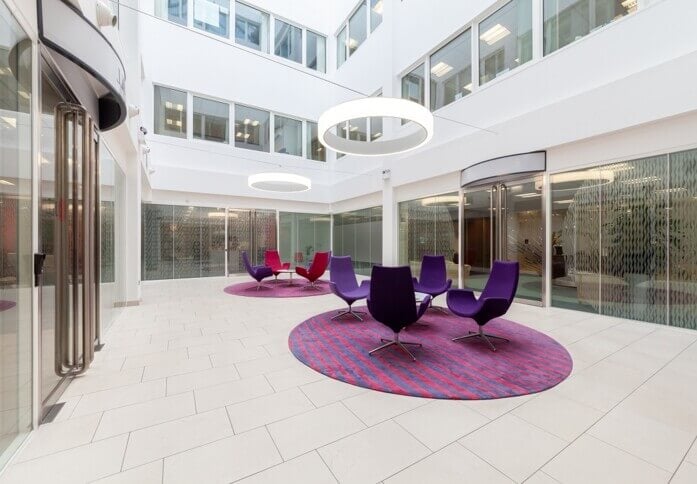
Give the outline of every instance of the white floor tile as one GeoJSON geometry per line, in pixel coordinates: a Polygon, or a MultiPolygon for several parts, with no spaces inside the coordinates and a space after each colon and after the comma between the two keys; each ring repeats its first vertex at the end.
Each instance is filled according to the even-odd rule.
{"type": "Polygon", "coordinates": [[[203,412],[252,399],[273,393],[273,389],[262,375],[254,378],[246,378],[217,385],[202,388],[194,390],[197,412],[203,412]]]}
{"type": "Polygon", "coordinates": [[[519,482],[529,477],[566,445],[565,441],[534,426],[517,417],[510,415],[505,415],[460,440],[463,445],[478,456],[492,465],[512,479],[519,482]]]}
{"type": "Polygon", "coordinates": [[[76,407],[72,415],[73,418],[82,415],[99,412],[128,405],[147,401],[165,396],[165,380],[158,380],[150,382],[137,384],[83,395],[76,407]]]}
{"type": "Polygon", "coordinates": [[[342,402],[368,426],[374,425],[378,423],[397,416],[407,412],[422,405],[426,405],[430,400],[421,398],[399,395],[388,393],[371,391],[362,393],[353,397],[347,398],[342,402]]]}
{"type": "Polygon", "coordinates": [[[316,408],[299,389],[295,388],[279,393],[275,393],[232,405],[226,406],[235,433],[240,433],[308,411],[316,408]]]}
{"type": "Polygon", "coordinates": [[[196,413],[193,394],[191,392],[158,399],[106,411],[103,415],[95,435],[95,441],[160,423],[182,418],[196,413]]]}
{"type": "Polygon", "coordinates": [[[316,452],[313,451],[251,476],[238,482],[238,484],[272,484],[283,483],[322,484],[336,484],[337,482],[325,464],[316,452]]]}
{"type": "Polygon", "coordinates": [[[46,424],[40,426],[33,434],[29,442],[17,457],[16,461],[21,462],[75,447],[87,444],[91,442],[101,418],[101,414],[97,413],[65,421],[46,424]]]}
{"type": "Polygon", "coordinates": [[[340,403],[336,403],[268,425],[268,429],[284,459],[287,460],[335,441],[365,428],[364,424],[353,414],[340,403]]]}
{"type": "Polygon", "coordinates": [[[455,443],[448,446],[403,470],[391,477],[385,480],[385,484],[410,484],[471,482],[472,483],[501,484],[512,484],[511,480],[487,463],[459,444],[455,443]]]}
{"type": "Polygon", "coordinates": [[[317,407],[324,406],[368,391],[367,389],[329,378],[315,382],[303,385],[300,388],[317,407]]]}
{"type": "Polygon", "coordinates": [[[679,468],[670,482],[673,484],[693,484],[697,482],[697,465],[685,462],[679,468]]]}
{"type": "Polygon", "coordinates": [[[134,431],[131,433],[124,461],[124,469],[135,467],[145,463],[161,459],[170,455],[204,445],[233,435],[233,430],[224,409],[218,409],[208,412],[194,415],[134,431]]]}
{"type": "Polygon", "coordinates": [[[538,427],[569,442],[576,438],[588,429],[603,416],[603,413],[593,408],[563,397],[550,390],[539,395],[513,410],[512,414],[517,416],[538,427]]]}
{"type": "Polygon", "coordinates": [[[94,484],[161,484],[162,480],[163,461],[159,460],[154,462],[118,473],[108,477],[94,481],[94,484]]]}
{"type": "Polygon", "coordinates": [[[276,356],[263,358],[236,363],[236,367],[242,378],[247,378],[269,373],[288,368],[302,366],[302,364],[292,355],[280,355],[276,356]]]}
{"type": "Polygon", "coordinates": [[[283,462],[266,429],[262,428],[224,439],[181,453],[165,458],[163,484],[189,484],[194,483],[219,484],[226,484],[259,472],[267,468],[283,462]]]}
{"type": "Polygon", "coordinates": [[[167,394],[171,395],[232,381],[239,380],[239,374],[234,366],[212,368],[204,370],[192,372],[180,375],[167,377],[167,394]]]}
{"type": "Polygon", "coordinates": [[[436,451],[455,441],[489,422],[489,419],[464,405],[462,401],[436,400],[394,418],[394,420],[431,450],[436,451]]]}
{"type": "Polygon", "coordinates": [[[89,372],[82,376],[74,378],[62,396],[67,397],[111,389],[139,383],[141,380],[143,372],[142,368],[134,368],[123,371],[105,372],[89,372]]]}
{"type": "Polygon", "coordinates": [[[9,467],[2,476],[2,484],[39,484],[43,483],[60,484],[71,484],[86,483],[119,472],[127,440],[127,435],[120,436],[78,447],[14,465],[9,467]]]}
{"type": "Polygon", "coordinates": [[[401,427],[392,421],[388,421],[357,433],[319,449],[320,454],[332,472],[342,484],[375,482],[380,481],[398,472],[402,469],[428,456],[430,451],[401,427]]]}
{"type": "Polygon", "coordinates": [[[328,378],[323,375],[308,367],[302,365],[271,372],[266,374],[266,378],[272,386],[277,392],[296,387],[305,384],[328,378]]]}
{"type": "Polygon", "coordinates": [[[621,483],[646,484],[667,483],[670,478],[671,474],[640,459],[587,435],[583,435],[541,469],[548,475],[565,484],[614,484],[621,483]]]}
{"type": "Polygon", "coordinates": [[[143,382],[199,371],[211,368],[211,363],[208,356],[196,357],[198,358],[183,359],[173,362],[162,363],[146,366],[143,375],[143,382]]]}

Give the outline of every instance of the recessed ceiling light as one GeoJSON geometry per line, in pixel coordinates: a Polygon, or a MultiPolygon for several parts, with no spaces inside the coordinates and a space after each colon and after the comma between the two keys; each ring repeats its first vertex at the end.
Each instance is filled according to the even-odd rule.
{"type": "Polygon", "coordinates": [[[525,193],[521,194],[515,196],[517,197],[522,198],[528,198],[541,197],[541,194],[537,193],[525,193]]]}
{"type": "Polygon", "coordinates": [[[480,39],[485,42],[489,45],[492,45],[497,42],[501,40],[510,34],[510,32],[507,28],[500,24],[496,24],[485,32],[480,35],[480,39]]]}
{"type": "Polygon", "coordinates": [[[554,203],[559,204],[570,204],[574,202],[574,199],[568,199],[564,200],[560,200],[554,201],[554,203]]]}
{"type": "Polygon", "coordinates": [[[442,61],[441,61],[431,68],[431,73],[435,75],[437,77],[441,77],[453,70],[452,66],[442,61]]]}
{"type": "Polygon", "coordinates": [[[29,100],[31,97],[28,93],[22,90],[19,90],[18,93],[18,95],[25,99],[29,100]]]}
{"type": "Polygon", "coordinates": [[[0,179],[0,185],[14,186],[15,184],[9,181],[4,179],[0,179]]]}
{"type": "Polygon", "coordinates": [[[372,7],[372,10],[376,13],[380,15],[382,15],[383,11],[383,2],[384,1],[380,0],[372,7]]]}
{"type": "Polygon", "coordinates": [[[430,197],[422,199],[422,206],[438,206],[436,205],[445,206],[454,206],[458,205],[460,200],[458,195],[446,195],[442,196],[438,196],[430,197]]]}
{"type": "Polygon", "coordinates": [[[11,126],[11,127],[16,128],[17,124],[17,119],[13,117],[5,116],[0,116],[0,120],[1,119],[6,123],[11,126]]]}

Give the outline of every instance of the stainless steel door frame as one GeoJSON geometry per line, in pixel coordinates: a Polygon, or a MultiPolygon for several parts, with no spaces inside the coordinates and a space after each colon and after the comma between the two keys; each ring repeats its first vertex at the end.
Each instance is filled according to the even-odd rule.
{"type": "Polygon", "coordinates": [[[99,208],[98,135],[94,122],[82,106],[70,103],[59,103],[56,108],[55,116],[56,124],[56,229],[55,233],[56,261],[56,284],[55,371],[58,376],[65,377],[83,374],[89,367],[94,358],[95,339],[99,337],[99,208]],[[77,183],[81,176],[82,184],[77,183]]]}

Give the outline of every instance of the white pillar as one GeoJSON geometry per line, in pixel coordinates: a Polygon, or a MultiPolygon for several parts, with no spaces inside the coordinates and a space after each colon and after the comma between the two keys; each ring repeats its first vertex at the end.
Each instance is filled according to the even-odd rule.
{"type": "Polygon", "coordinates": [[[382,265],[393,266],[399,264],[398,255],[398,217],[394,194],[394,189],[389,178],[389,170],[383,176],[382,204],[383,208],[382,229],[382,265]]]}
{"type": "Polygon", "coordinates": [[[142,167],[139,159],[128,165],[127,180],[126,184],[125,239],[126,243],[125,250],[125,305],[138,305],[141,299],[141,203],[142,167]]]}

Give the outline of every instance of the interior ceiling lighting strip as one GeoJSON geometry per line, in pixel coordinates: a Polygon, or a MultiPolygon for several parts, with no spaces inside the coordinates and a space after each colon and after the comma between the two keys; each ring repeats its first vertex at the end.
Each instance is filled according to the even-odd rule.
{"type": "Polygon", "coordinates": [[[416,149],[428,143],[433,136],[434,122],[431,112],[423,106],[408,100],[385,97],[371,97],[355,100],[340,104],[331,108],[322,114],[318,121],[318,130],[321,142],[325,147],[341,153],[362,156],[382,156],[402,153],[416,149]],[[337,136],[334,132],[336,126],[351,120],[371,117],[386,118],[400,118],[413,122],[418,127],[416,131],[398,138],[368,142],[351,140],[337,136]]]}
{"type": "Polygon", "coordinates": [[[248,176],[248,184],[251,188],[263,191],[281,193],[290,193],[307,191],[311,189],[311,180],[306,177],[294,174],[286,173],[260,173],[248,176]]]}

